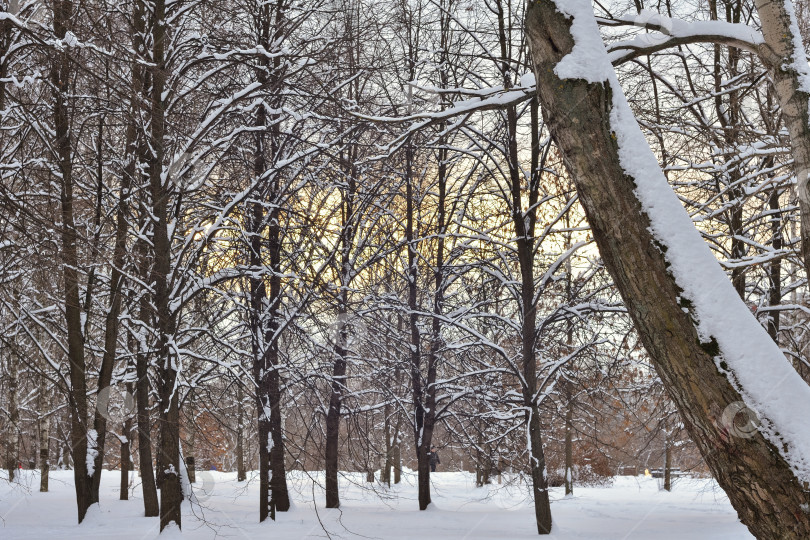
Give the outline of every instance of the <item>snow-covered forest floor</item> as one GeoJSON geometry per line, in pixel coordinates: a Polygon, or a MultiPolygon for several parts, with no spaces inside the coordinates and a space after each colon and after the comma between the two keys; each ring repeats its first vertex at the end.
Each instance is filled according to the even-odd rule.
{"type": "MultiPolygon", "coordinates": [[[[292,511],[279,515],[277,521],[258,525],[257,493],[258,482],[237,483],[235,473],[199,472],[194,490],[200,504],[184,504],[182,537],[192,539],[212,538],[335,539],[537,539],[532,508],[524,487],[497,484],[476,489],[471,473],[432,473],[433,505],[426,512],[418,512],[414,475],[406,474],[401,484],[390,490],[363,482],[364,475],[348,475],[341,477],[341,510],[323,509],[323,490],[312,485],[319,477],[296,471],[288,475],[294,501],[292,511]],[[313,495],[319,506],[312,505],[313,495]]],[[[549,539],[638,540],[702,539],[733,540],[752,538],[737,518],[724,493],[710,480],[678,479],[671,494],[659,490],[659,480],[641,477],[619,477],[608,487],[577,487],[573,498],[564,498],[561,487],[552,489],[554,531],[549,539]]],[[[105,471],[102,477],[100,508],[92,508],[84,524],[76,525],[76,510],[71,471],[52,471],[49,493],[38,493],[38,471],[24,471],[23,484],[13,487],[0,478],[0,538],[6,540],[29,539],[67,540],[92,538],[149,539],[158,537],[158,518],[144,518],[139,486],[135,483],[129,501],[118,501],[119,474],[105,471]]]]}

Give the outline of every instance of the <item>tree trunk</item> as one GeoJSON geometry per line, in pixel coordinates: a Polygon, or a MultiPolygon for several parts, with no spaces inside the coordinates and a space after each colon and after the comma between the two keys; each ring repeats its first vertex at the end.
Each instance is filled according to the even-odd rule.
{"type": "MultiPolygon", "coordinates": [[[[537,312],[535,301],[534,256],[536,213],[540,182],[537,163],[539,156],[539,137],[537,125],[537,100],[532,100],[531,113],[533,121],[532,134],[532,158],[533,166],[532,181],[526,213],[523,209],[523,179],[519,166],[519,156],[517,144],[517,112],[515,104],[507,107],[508,156],[512,217],[516,238],[517,253],[521,277],[520,299],[521,319],[521,358],[523,403],[529,438],[529,463],[532,480],[532,489],[538,534],[550,534],[552,525],[539,407],[537,403],[537,383],[536,338],[537,312]]],[[[507,87],[509,83],[508,75],[504,73],[504,80],[507,87]]],[[[506,47],[502,44],[502,55],[506,47]]]]}
{"type": "Polygon", "coordinates": [[[384,407],[384,425],[383,430],[385,441],[385,453],[380,474],[380,482],[386,484],[390,489],[391,481],[391,470],[393,461],[392,448],[390,414],[391,416],[391,405],[387,402],[384,407]]]}
{"type": "Polygon", "coordinates": [[[160,531],[173,523],[182,529],[181,508],[183,498],[180,473],[179,420],[179,390],[175,387],[178,374],[169,342],[174,335],[176,322],[170,306],[171,240],[169,236],[169,213],[168,209],[170,194],[163,174],[164,168],[166,122],[165,111],[165,90],[167,71],[165,52],[167,33],[166,0],[156,0],[152,5],[151,51],[152,56],[149,121],[149,141],[148,172],[151,201],[152,245],[154,257],[151,281],[154,285],[153,297],[156,340],[155,362],[158,367],[160,412],[158,422],[160,436],[159,449],[160,501],[160,531]]]}
{"type": "Polygon", "coordinates": [[[804,47],[798,47],[802,40],[801,35],[794,35],[793,31],[795,27],[791,22],[791,13],[795,17],[795,11],[791,0],[755,0],[765,44],[759,46],[760,57],[768,69],[780,106],[781,115],[790,135],[791,152],[797,177],[797,188],[801,218],[801,253],[806,272],[810,275],[810,95],[801,80],[808,70],[804,47]],[[801,66],[801,72],[796,70],[796,66],[801,66]]]}
{"type": "MultiPolygon", "coordinates": [[[[136,342],[135,338],[130,335],[130,347],[136,351],[136,380],[135,387],[139,466],[141,478],[145,517],[154,517],[159,515],[159,506],[152,454],[152,426],[149,409],[150,382],[148,372],[148,362],[145,351],[140,350],[141,344],[136,342]]],[[[146,266],[145,243],[142,239],[136,243],[135,249],[138,265],[143,273],[147,273],[146,266]]],[[[139,316],[143,324],[148,324],[149,314],[149,301],[147,295],[141,295],[139,309],[139,316]]]]}
{"type": "Polygon", "coordinates": [[[339,455],[339,430],[341,410],[347,363],[346,358],[347,352],[343,345],[346,341],[346,322],[345,295],[342,294],[337,322],[337,343],[334,350],[335,358],[333,368],[329,406],[326,417],[325,462],[325,488],[326,508],[338,508],[340,505],[338,479],[339,455]]]}
{"type": "Polygon", "coordinates": [[[663,488],[667,491],[671,491],[672,484],[671,481],[672,457],[672,445],[669,433],[666,431],[665,448],[664,478],[664,483],[663,488]]]}
{"type": "Polygon", "coordinates": [[[420,510],[425,510],[430,503],[429,474],[429,446],[425,448],[425,440],[429,441],[432,433],[426,433],[425,416],[424,392],[421,369],[421,359],[420,334],[418,326],[417,282],[418,276],[416,240],[414,226],[413,184],[414,180],[412,173],[413,159],[413,149],[409,140],[406,147],[406,226],[405,237],[408,253],[408,299],[410,342],[410,362],[413,402],[415,410],[414,437],[414,444],[417,454],[418,498],[420,510]]]}
{"type": "Polygon", "coordinates": [[[39,435],[40,439],[39,460],[41,476],[39,492],[48,492],[49,486],[49,473],[50,469],[49,454],[49,418],[46,416],[40,420],[40,426],[39,435]]]}
{"type": "Polygon", "coordinates": [[[401,446],[399,440],[397,439],[394,446],[393,451],[393,459],[394,481],[395,485],[401,483],[401,446]]]}
{"type": "MultiPolygon", "coordinates": [[[[173,523],[180,529],[181,525],[181,505],[184,498],[182,492],[180,470],[179,432],[179,392],[174,388],[177,374],[171,367],[165,367],[161,370],[162,376],[160,398],[161,412],[159,422],[161,436],[160,445],[161,465],[164,469],[164,476],[160,492],[160,521],[161,531],[173,523]]],[[[167,349],[164,358],[169,362],[167,349]]]]}
{"type": "MultiPolygon", "coordinates": [[[[781,278],[782,260],[780,256],[772,260],[768,266],[769,296],[769,306],[777,309],[767,312],[768,320],[767,327],[769,335],[775,342],[779,343],[780,317],[780,312],[778,308],[782,301],[781,278]]],[[[772,236],[771,243],[773,250],[778,251],[782,249],[783,245],[781,228],[782,226],[780,199],[780,189],[774,187],[769,198],[769,207],[772,213],[770,218],[771,224],[771,232],[772,236]]]]}
{"type": "MultiPolygon", "coordinates": [[[[88,430],[88,414],[85,357],[79,284],[78,233],[75,226],[73,193],[74,185],[72,163],[73,145],[70,128],[71,124],[66,96],[72,77],[72,59],[69,50],[65,49],[53,55],[50,77],[53,94],[54,149],[61,179],[61,258],[68,346],[69,375],[71,387],[68,397],[71,420],[71,448],[77,505],[78,521],[82,522],[92,501],[92,482],[88,475],[88,439],[95,437],[88,430]]],[[[57,39],[64,39],[75,15],[73,3],[69,0],[56,0],[53,4],[53,31],[57,39]]]]}
{"type": "Polygon", "coordinates": [[[740,396],[713,358],[720,353],[716,340],[706,343],[701,340],[691,317],[679,302],[681,290],[668,269],[668,262],[651,230],[650,218],[644,212],[635,191],[636,180],[625,172],[619,161],[618,147],[609,115],[613,105],[613,92],[622,92],[607,82],[589,83],[582,79],[560,79],[553,70],[562,58],[572,50],[571,19],[558,11],[554,2],[532,2],[527,9],[526,28],[544,117],[572,175],[602,257],[616,284],[646,348],[671,398],[675,402],[688,430],[718,482],[724,488],[741,519],[758,538],[798,539],[810,537],[810,517],[805,510],[809,501],[800,482],[778,449],[758,431],[747,437],[732,437],[720,420],[722,406],[742,401],[740,396]]]}
{"type": "Polygon", "coordinates": [[[121,447],[120,451],[121,461],[119,500],[128,500],[129,488],[129,477],[132,463],[131,448],[131,440],[133,419],[130,415],[125,421],[123,425],[123,438],[121,441],[121,447]]]}
{"type": "Polygon", "coordinates": [[[491,444],[487,443],[485,446],[485,451],[482,457],[482,485],[487,485],[491,484],[491,479],[493,467],[491,444]]]}
{"type": "MultiPolygon", "coordinates": [[[[130,162],[121,178],[121,182],[116,219],[116,235],[110,279],[110,305],[105,319],[104,350],[98,376],[96,408],[94,418],[95,448],[94,466],[91,483],[91,503],[98,503],[101,475],[103,465],[107,427],[107,419],[109,415],[111,381],[116,358],[119,329],[119,316],[121,311],[123,291],[123,278],[122,271],[127,253],[127,226],[128,200],[133,176],[135,172],[135,153],[128,155],[130,162]]],[[[133,139],[127,141],[127,150],[132,151],[134,143],[134,130],[128,130],[127,137],[133,139]]],[[[99,139],[103,134],[99,133],[99,139]]]]}
{"type": "Polygon", "coordinates": [[[566,381],[566,396],[567,400],[566,404],[565,421],[565,476],[564,480],[565,490],[565,496],[573,496],[573,443],[572,439],[573,431],[573,404],[571,388],[570,387],[571,383],[566,381]]]}
{"type": "Polygon", "coordinates": [[[39,389],[39,424],[38,428],[39,450],[39,466],[41,474],[40,483],[40,492],[48,492],[49,486],[49,476],[50,464],[49,460],[50,438],[50,400],[47,394],[45,383],[45,379],[41,378],[39,389]]]}
{"type": "Polygon", "coordinates": [[[196,461],[194,456],[196,444],[196,429],[194,415],[194,411],[191,391],[187,395],[184,401],[188,410],[187,415],[189,422],[187,422],[187,443],[183,448],[183,452],[181,458],[184,460],[186,473],[190,484],[196,483],[196,461]]]}
{"type": "Polygon", "coordinates": [[[236,450],[237,472],[237,481],[242,482],[246,480],[246,474],[244,456],[244,428],[243,430],[244,420],[243,391],[241,385],[237,383],[237,439],[236,450]]]}
{"type": "Polygon", "coordinates": [[[16,359],[9,357],[7,363],[8,368],[7,372],[8,378],[8,415],[6,439],[5,444],[6,448],[5,465],[7,469],[9,482],[14,482],[19,480],[18,464],[19,460],[19,432],[18,383],[18,362],[16,359]]]}

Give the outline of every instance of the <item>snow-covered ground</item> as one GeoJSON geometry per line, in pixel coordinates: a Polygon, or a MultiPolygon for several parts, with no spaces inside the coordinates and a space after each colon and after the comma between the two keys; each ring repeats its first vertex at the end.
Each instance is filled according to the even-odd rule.
{"type": "MultiPolygon", "coordinates": [[[[428,511],[418,512],[413,474],[404,476],[402,484],[390,490],[364,483],[362,475],[347,475],[342,479],[341,510],[323,509],[323,492],[306,473],[294,472],[289,475],[294,502],[290,512],[278,515],[278,521],[258,525],[257,482],[237,483],[233,473],[200,472],[194,488],[201,504],[184,506],[182,536],[191,539],[213,538],[334,539],[408,539],[420,540],[447,539],[537,539],[531,503],[525,499],[525,488],[498,486],[475,488],[472,474],[435,472],[432,476],[434,503],[428,511]],[[318,504],[313,506],[313,493],[318,504]]],[[[752,537],[740,523],[722,491],[712,481],[679,479],[672,493],[660,492],[657,479],[618,477],[610,487],[576,488],[574,498],[564,498],[559,489],[552,489],[554,529],[550,539],[636,540],[713,539],[741,540],[752,537]]],[[[71,471],[57,471],[52,474],[49,493],[38,493],[39,476],[33,471],[26,471],[21,486],[13,487],[0,477],[0,538],[6,540],[29,539],[65,540],[94,538],[147,539],[158,536],[158,519],[143,517],[139,486],[135,486],[129,501],[118,501],[119,473],[105,471],[102,477],[101,508],[93,508],[82,526],[77,525],[71,471]]]]}

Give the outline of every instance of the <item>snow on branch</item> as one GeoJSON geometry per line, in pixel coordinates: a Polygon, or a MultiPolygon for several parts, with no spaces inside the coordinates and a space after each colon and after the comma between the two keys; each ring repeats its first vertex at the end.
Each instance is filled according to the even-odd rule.
{"type": "Polygon", "coordinates": [[[613,65],[618,65],[632,59],[677,46],[695,43],[718,43],[760,54],[760,46],[765,42],[761,33],[744,24],[721,21],[697,21],[689,22],[668,17],[650,10],[642,10],[637,15],[630,14],[615,18],[597,18],[598,24],[605,26],[632,26],[653,31],[652,33],[635,35],[632,39],[619,41],[610,45],[608,57],[613,65]]]}

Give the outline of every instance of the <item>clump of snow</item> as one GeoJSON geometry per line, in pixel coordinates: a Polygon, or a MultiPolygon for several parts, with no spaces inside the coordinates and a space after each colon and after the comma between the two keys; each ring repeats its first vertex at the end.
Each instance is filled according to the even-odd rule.
{"type": "Polygon", "coordinates": [[[799,90],[804,92],[810,94],[810,66],[808,63],[799,28],[793,2],[789,0],[784,0],[784,7],[790,19],[790,30],[793,48],[792,55],[792,61],[790,67],[798,74],[799,84],[799,90]]]}
{"type": "Polygon", "coordinates": [[[161,532],[159,537],[161,540],[168,539],[182,539],[183,535],[181,530],[179,526],[174,522],[170,522],[161,532]]]}
{"type": "Polygon", "coordinates": [[[102,528],[106,526],[109,515],[109,512],[104,512],[101,508],[99,503],[96,503],[89,506],[85,515],[85,517],[80,526],[85,530],[89,528],[102,528]]]}
{"type": "Polygon", "coordinates": [[[194,495],[190,481],[184,457],[181,454],[179,462],[180,476],[181,486],[181,490],[184,499],[192,501],[194,495]]]}
{"type": "MultiPolygon", "coordinates": [[[[622,168],[635,180],[637,197],[650,220],[651,233],[667,248],[665,255],[675,279],[693,305],[691,312],[701,339],[708,343],[715,338],[722,355],[715,358],[718,369],[725,372],[750,409],[756,412],[762,420],[760,431],[782,454],[800,481],[810,481],[810,424],[801,412],[810,399],[810,387],[799,376],[738,295],[668,183],[628,104],[605,50],[589,0],[557,0],[557,10],[572,17],[572,33],[576,42],[573,52],[558,65],[557,75],[606,83],[612,88],[611,128],[616,134],[622,168]]],[[[717,404],[722,408],[730,404],[717,404]]]]}
{"type": "Polygon", "coordinates": [[[669,17],[655,11],[643,9],[634,19],[639,20],[646,20],[663,28],[667,35],[679,38],[698,36],[720,36],[734,39],[754,45],[764,43],[764,39],[761,33],[748,25],[717,20],[703,21],[686,21],[669,17]]]}
{"type": "Polygon", "coordinates": [[[95,429],[89,429],[87,433],[87,439],[88,447],[87,445],[86,463],[88,476],[93,476],[95,469],[95,459],[99,456],[97,439],[98,435],[95,429]]]}
{"type": "Polygon", "coordinates": [[[573,19],[571,30],[575,43],[573,50],[558,63],[555,68],[555,74],[562,79],[583,79],[590,83],[604,82],[614,73],[612,65],[607,59],[604,45],[599,32],[593,33],[590,25],[582,22],[589,20],[596,24],[590,2],[572,1],[556,2],[557,10],[573,19]],[[604,59],[606,61],[594,61],[594,58],[604,59]]]}

